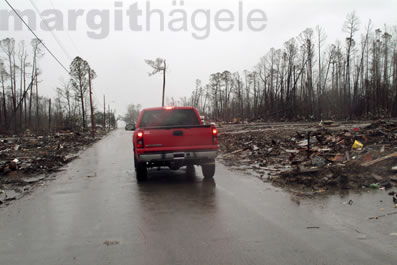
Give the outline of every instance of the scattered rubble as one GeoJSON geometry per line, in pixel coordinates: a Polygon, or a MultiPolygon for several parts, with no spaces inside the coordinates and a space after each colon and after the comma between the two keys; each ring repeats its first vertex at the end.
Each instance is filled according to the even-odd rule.
{"type": "Polygon", "coordinates": [[[5,191],[0,189],[0,205],[4,203],[6,200],[6,195],[5,191]]]}
{"type": "Polygon", "coordinates": [[[220,140],[222,154],[221,161],[235,169],[251,170],[262,179],[278,186],[284,187],[299,191],[319,193],[336,190],[371,188],[387,190],[397,185],[396,165],[397,161],[397,121],[378,121],[361,125],[343,124],[328,121],[318,124],[292,124],[286,125],[278,124],[264,125],[266,124],[224,125],[221,129],[220,140]]]}
{"type": "Polygon", "coordinates": [[[353,200],[349,200],[349,201],[343,203],[343,204],[351,206],[355,203],[354,202],[353,200]]]}
{"type": "Polygon", "coordinates": [[[19,199],[23,193],[30,190],[29,187],[44,180],[50,174],[59,171],[60,168],[77,157],[77,153],[85,147],[100,139],[105,133],[98,133],[98,137],[94,139],[91,137],[89,132],[82,132],[62,131],[49,136],[35,136],[28,130],[25,135],[19,136],[0,136],[0,205],[11,200],[19,199]]]}
{"type": "Polygon", "coordinates": [[[113,246],[118,245],[121,243],[119,241],[111,240],[106,240],[104,243],[104,245],[109,246],[113,246]]]}

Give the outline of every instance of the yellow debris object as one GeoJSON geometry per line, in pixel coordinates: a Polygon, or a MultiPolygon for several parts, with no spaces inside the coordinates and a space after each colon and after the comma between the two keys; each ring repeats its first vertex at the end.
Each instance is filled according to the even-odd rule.
{"type": "Polygon", "coordinates": [[[353,149],[362,149],[364,146],[365,145],[358,141],[355,141],[353,145],[353,149]]]}

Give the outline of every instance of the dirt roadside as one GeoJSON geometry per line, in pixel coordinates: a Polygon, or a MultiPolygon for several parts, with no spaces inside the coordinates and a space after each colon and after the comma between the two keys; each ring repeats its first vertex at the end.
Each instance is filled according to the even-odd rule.
{"type": "Polygon", "coordinates": [[[380,121],[349,123],[340,123],[329,121],[318,123],[274,123],[270,124],[262,123],[220,125],[220,148],[222,153],[220,161],[233,169],[248,171],[265,181],[284,188],[290,191],[311,196],[344,190],[379,189],[389,190],[397,185],[397,121],[380,121]]]}
{"type": "Polygon", "coordinates": [[[92,138],[90,132],[83,132],[61,131],[48,136],[34,135],[28,131],[22,136],[0,136],[0,205],[6,205],[11,201],[19,199],[31,191],[36,187],[42,185],[50,177],[68,163],[78,157],[78,153],[103,138],[106,134],[104,131],[98,131],[95,138],[92,138]]]}

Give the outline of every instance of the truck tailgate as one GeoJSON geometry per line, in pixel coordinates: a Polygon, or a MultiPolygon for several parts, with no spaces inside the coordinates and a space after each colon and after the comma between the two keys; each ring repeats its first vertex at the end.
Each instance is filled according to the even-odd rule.
{"type": "Polygon", "coordinates": [[[150,151],[151,148],[155,149],[158,148],[170,148],[171,151],[173,147],[181,148],[179,147],[186,147],[186,150],[191,150],[196,147],[212,145],[213,141],[212,128],[208,126],[199,126],[201,127],[183,128],[164,128],[144,129],[144,145],[145,151],[150,151]]]}

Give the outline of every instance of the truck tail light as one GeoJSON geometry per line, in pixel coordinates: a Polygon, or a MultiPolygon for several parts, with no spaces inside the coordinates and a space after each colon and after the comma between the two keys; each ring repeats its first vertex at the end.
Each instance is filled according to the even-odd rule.
{"type": "Polygon", "coordinates": [[[213,144],[218,144],[218,130],[215,128],[212,129],[212,134],[213,144]]]}
{"type": "Polygon", "coordinates": [[[144,146],[144,142],[143,138],[144,134],[143,131],[138,131],[137,134],[137,148],[143,148],[144,146]]]}

